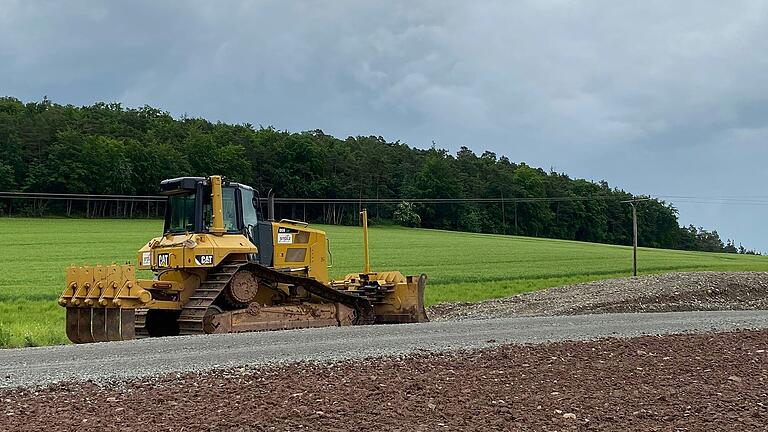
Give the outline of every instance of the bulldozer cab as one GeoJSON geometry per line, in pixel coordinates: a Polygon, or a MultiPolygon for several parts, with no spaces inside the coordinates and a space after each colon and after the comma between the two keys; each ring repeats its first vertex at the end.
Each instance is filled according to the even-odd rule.
{"type": "Polygon", "coordinates": [[[163,235],[189,233],[212,233],[216,234],[233,233],[244,233],[253,240],[254,229],[259,222],[256,193],[251,187],[237,183],[224,181],[217,177],[208,178],[196,177],[186,177],[166,180],[161,183],[161,192],[168,196],[163,235]],[[212,183],[216,181],[221,181],[220,198],[214,195],[217,190],[212,183]]]}
{"type": "Polygon", "coordinates": [[[248,256],[248,260],[268,267],[287,268],[306,267],[309,274],[318,279],[327,280],[326,242],[324,233],[307,227],[305,223],[286,220],[276,221],[260,219],[258,193],[249,186],[224,180],[219,176],[204,177],[185,177],[166,180],[161,183],[161,192],[168,197],[165,216],[164,236],[191,234],[202,235],[212,234],[219,238],[238,235],[246,237],[250,243],[256,246],[257,252],[248,256]]]}

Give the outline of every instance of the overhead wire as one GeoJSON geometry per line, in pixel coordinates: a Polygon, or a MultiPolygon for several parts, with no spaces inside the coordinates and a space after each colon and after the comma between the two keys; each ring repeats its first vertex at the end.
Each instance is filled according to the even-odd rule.
{"type": "MultiPolygon", "coordinates": [[[[516,203],[556,202],[617,201],[626,201],[628,197],[604,195],[591,195],[587,196],[529,197],[499,197],[437,198],[400,197],[390,198],[316,198],[308,197],[304,198],[294,197],[275,198],[275,202],[286,204],[294,203],[317,204],[356,204],[360,203],[379,204],[396,204],[402,202],[429,204],[484,203],[516,203]]],[[[41,199],[64,200],[121,200],[164,201],[166,196],[156,195],[85,194],[22,192],[0,192],[0,199],[41,199]]],[[[630,199],[657,199],[674,203],[697,204],[734,205],[768,205],[768,196],[742,196],[738,197],[675,195],[644,195],[630,196],[630,199]]]]}

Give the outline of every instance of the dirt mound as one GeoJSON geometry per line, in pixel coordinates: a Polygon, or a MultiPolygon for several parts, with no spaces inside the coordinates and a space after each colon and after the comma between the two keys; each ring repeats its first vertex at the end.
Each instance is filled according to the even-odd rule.
{"type": "Polygon", "coordinates": [[[768,422],[765,387],[768,380],[768,331],[717,334],[685,335],[499,347],[475,351],[353,361],[332,365],[302,363],[281,367],[231,369],[102,386],[86,383],[65,384],[40,390],[0,390],[0,431],[112,430],[149,431],[255,431],[259,430],[374,431],[492,430],[700,431],[705,430],[736,431],[763,430],[768,422]]]}
{"type": "Polygon", "coordinates": [[[620,312],[655,312],[723,310],[747,310],[768,309],[768,272],[701,272],[697,273],[676,273],[599,281],[554,288],[519,295],[507,298],[476,303],[446,303],[430,307],[428,312],[431,320],[449,320],[495,318],[518,316],[541,316],[620,312]]]}

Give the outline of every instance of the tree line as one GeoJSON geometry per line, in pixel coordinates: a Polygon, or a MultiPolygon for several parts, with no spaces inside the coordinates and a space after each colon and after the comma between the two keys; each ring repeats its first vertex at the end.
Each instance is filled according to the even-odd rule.
{"type": "MultiPolygon", "coordinates": [[[[631,210],[623,201],[642,197],[610,186],[606,181],[595,182],[570,178],[567,174],[535,168],[488,151],[478,154],[463,146],[455,155],[434,146],[425,150],[377,136],[359,136],[340,139],[316,130],[297,133],[246,124],[214,123],[201,118],[175,118],[165,111],[147,106],[130,110],[117,103],[100,103],[84,107],[56,104],[47,99],[27,104],[9,96],[0,99],[0,191],[146,195],[158,194],[161,179],[190,175],[201,176],[220,174],[263,191],[274,190],[278,196],[301,198],[358,198],[362,204],[367,199],[402,199],[406,204],[377,204],[370,213],[378,224],[393,221],[430,228],[554,238],[616,244],[631,244],[632,231],[631,210]],[[498,202],[421,203],[409,204],[408,200],[440,198],[498,198],[498,202]],[[537,201],[531,198],[559,198],[537,201]]],[[[653,199],[638,205],[641,246],[740,253],[752,253],[730,240],[724,243],[716,231],[679,226],[677,209],[662,200],[653,199]]],[[[315,205],[282,204],[281,211],[313,221],[354,224],[358,212],[348,205],[329,204],[315,205]]]]}

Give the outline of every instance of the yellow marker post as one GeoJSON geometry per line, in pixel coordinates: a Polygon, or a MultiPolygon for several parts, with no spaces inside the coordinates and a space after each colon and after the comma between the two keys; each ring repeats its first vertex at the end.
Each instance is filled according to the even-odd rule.
{"type": "Polygon", "coordinates": [[[362,217],[363,229],[364,258],[364,273],[366,274],[370,273],[369,253],[368,240],[368,232],[367,215],[367,211],[365,208],[361,213],[362,217]]]}

